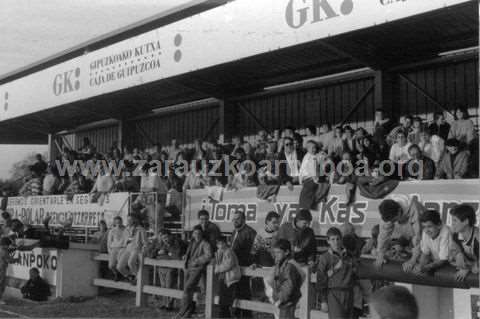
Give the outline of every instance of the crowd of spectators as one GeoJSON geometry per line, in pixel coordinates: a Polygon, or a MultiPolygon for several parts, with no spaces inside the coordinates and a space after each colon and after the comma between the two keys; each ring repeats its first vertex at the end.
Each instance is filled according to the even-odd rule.
{"type": "MultiPolygon", "coordinates": [[[[443,112],[435,113],[433,122],[429,123],[418,117],[404,116],[397,122],[387,117],[383,109],[376,109],[373,130],[369,132],[361,127],[354,129],[348,125],[340,125],[333,127],[327,123],[318,127],[311,125],[301,128],[286,127],[272,132],[259,131],[254,141],[248,141],[238,136],[233,137],[230,144],[208,141],[195,140],[191,147],[180,147],[175,139],[168,146],[150,145],[144,149],[124,147],[122,151],[115,142],[107,153],[99,153],[86,137],[78,151],[64,147],[60,157],[48,164],[38,154],[37,161],[30,166],[31,172],[19,193],[23,196],[36,195],[96,193],[100,194],[119,191],[139,192],[152,191],[165,195],[171,188],[177,191],[202,188],[213,185],[222,186],[232,190],[259,185],[288,185],[303,184],[318,174],[320,164],[329,161],[334,163],[349,162],[356,169],[362,163],[364,174],[378,175],[380,166],[386,162],[393,164],[394,170],[390,177],[399,180],[456,179],[478,177],[478,136],[474,123],[465,109],[459,109],[454,112],[455,120],[448,123],[443,112]],[[59,164],[72,164],[76,159],[98,164],[103,159],[107,166],[101,165],[95,176],[90,167],[75,166],[74,174],[59,174],[59,164]],[[116,171],[108,170],[113,163],[120,169],[116,171]],[[228,164],[237,159],[235,166],[228,164]],[[216,159],[220,165],[212,164],[216,159]],[[212,177],[212,171],[218,174],[212,177]]],[[[343,183],[343,179],[331,174],[330,183],[343,183]]]]}
{"type": "MultiPolygon", "coordinates": [[[[458,204],[450,210],[452,222],[451,227],[442,222],[439,211],[426,209],[420,202],[404,197],[383,199],[379,207],[380,223],[372,229],[372,237],[366,240],[356,235],[353,225],[346,223],[337,228],[332,226],[326,233],[327,246],[319,250],[314,231],[311,227],[312,216],[309,210],[300,209],[292,221],[281,224],[281,216],[273,211],[268,213],[263,227],[253,228],[246,223],[245,212],[235,211],[232,218],[233,232],[228,239],[223,236],[218,226],[209,219],[209,212],[205,210],[198,211],[199,224],[194,226],[189,241],[184,241],[166,229],[160,229],[154,237],[146,238],[145,233],[136,216],[129,216],[127,226],[123,226],[121,218],[117,217],[113,227],[102,237],[109,255],[109,267],[118,281],[124,277],[134,284],[140,256],[164,260],[180,260],[184,262],[185,281],[182,288],[177,283],[178,269],[159,267],[155,270],[161,287],[172,289],[183,289],[184,293],[176,318],[190,318],[196,310],[198,299],[193,299],[197,289],[205,290],[205,269],[210,264],[214,266],[215,279],[217,283],[221,318],[251,317],[250,311],[238,309],[231,305],[234,299],[254,300],[273,304],[276,311],[276,318],[292,318],[297,304],[301,297],[301,286],[306,279],[304,270],[307,266],[317,278],[315,293],[321,310],[328,313],[330,318],[358,318],[368,312],[367,303],[371,305],[379,298],[378,291],[390,291],[384,289],[391,283],[360,279],[358,271],[361,256],[369,255],[376,259],[374,264],[380,273],[383,266],[388,263],[398,264],[400,270],[420,278],[433,276],[440,271],[450,272],[451,279],[463,283],[472,274],[478,274],[479,250],[479,237],[475,209],[467,204],[458,204]],[[262,268],[270,270],[264,278],[252,278],[242,275],[239,267],[262,268]]],[[[172,298],[165,298],[160,301],[160,307],[171,311],[176,307],[172,298]]],[[[419,311],[413,303],[402,311],[414,314],[419,311]]],[[[388,313],[388,309],[377,304],[373,311],[388,313]]]]}

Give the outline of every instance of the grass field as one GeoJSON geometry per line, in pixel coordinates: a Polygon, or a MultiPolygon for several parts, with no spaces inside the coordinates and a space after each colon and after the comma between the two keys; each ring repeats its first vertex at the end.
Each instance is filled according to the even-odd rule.
{"type": "Polygon", "coordinates": [[[158,303],[153,297],[149,298],[147,307],[134,307],[135,294],[126,292],[121,292],[92,298],[84,298],[56,299],[51,301],[39,303],[18,299],[6,298],[6,305],[0,305],[0,318],[88,318],[172,318],[176,312],[169,313],[158,308],[158,303]]]}

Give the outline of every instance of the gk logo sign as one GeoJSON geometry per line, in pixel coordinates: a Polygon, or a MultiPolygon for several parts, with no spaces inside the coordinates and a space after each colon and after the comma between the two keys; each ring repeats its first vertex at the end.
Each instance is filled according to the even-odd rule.
{"type": "Polygon", "coordinates": [[[80,75],[80,68],[76,68],[75,70],[70,70],[56,75],[53,82],[53,91],[56,96],[78,90],[80,87],[80,83],[79,79],[80,75]]]}
{"type": "Polygon", "coordinates": [[[337,5],[334,6],[334,2],[338,2],[338,0],[290,0],[287,6],[285,15],[287,24],[291,27],[296,29],[302,27],[309,21],[313,24],[319,22],[330,19],[351,14],[354,8],[353,0],[343,0],[339,6],[337,5]]]}

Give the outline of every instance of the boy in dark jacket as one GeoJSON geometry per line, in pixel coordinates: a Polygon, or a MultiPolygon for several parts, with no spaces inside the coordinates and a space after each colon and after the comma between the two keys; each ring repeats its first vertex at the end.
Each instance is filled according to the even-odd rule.
{"type": "Polygon", "coordinates": [[[37,268],[33,268],[29,270],[30,278],[25,285],[21,288],[21,292],[24,298],[36,301],[47,301],[49,296],[51,295],[50,288],[47,282],[42,279],[39,274],[39,270],[37,268]]]}
{"type": "Polygon", "coordinates": [[[300,264],[312,266],[315,264],[316,254],[316,241],[314,231],[309,225],[312,221],[312,216],[309,210],[305,209],[301,209],[295,217],[293,223],[288,223],[282,224],[278,232],[277,239],[285,239],[290,242],[292,249],[292,256],[294,260],[300,264]]]}
{"type": "Polygon", "coordinates": [[[297,304],[301,297],[300,289],[302,284],[302,277],[297,268],[292,262],[291,253],[291,247],[290,242],[284,239],[279,239],[274,245],[273,250],[275,258],[274,276],[273,283],[273,299],[275,307],[279,308],[279,319],[290,319],[295,317],[295,309],[297,304]]]}
{"type": "Polygon", "coordinates": [[[335,319],[340,318],[345,319],[354,318],[353,314],[354,298],[353,290],[355,283],[355,261],[353,256],[347,252],[343,245],[342,233],[338,228],[332,227],[327,232],[327,238],[330,249],[319,257],[317,273],[317,290],[320,295],[322,311],[327,312],[330,319],[335,319]]]}

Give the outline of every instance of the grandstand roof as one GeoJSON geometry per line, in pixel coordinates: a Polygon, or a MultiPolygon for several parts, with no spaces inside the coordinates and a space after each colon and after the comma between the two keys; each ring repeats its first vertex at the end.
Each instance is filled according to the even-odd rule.
{"type": "MultiPolygon", "coordinates": [[[[73,128],[83,124],[110,118],[131,118],[158,108],[212,97],[225,98],[261,91],[266,87],[366,67],[385,70],[403,65],[437,57],[440,53],[478,45],[478,5],[475,1],[457,0],[434,0],[423,3],[394,2],[388,6],[367,10],[363,8],[343,8],[329,20],[307,14],[303,17],[299,14],[284,21],[293,0],[256,0],[247,17],[242,16],[252,0],[237,0],[223,5],[226,1],[194,1],[188,6],[173,9],[163,14],[89,42],[6,76],[0,79],[0,108],[4,105],[3,115],[0,110],[0,143],[45,143],[47,134],[73,128]],[[128,66],[124,69],[121,81],[94,83],[106,67],[134,63],[135,58],[126,56],[133,44],[152,54],[152,60],[141,50],[138,61],[144,57],[154,69],[156,60],[158,69],[134,74],[128,79],[128,66]],[[170,56],[176,61],[158,60],[153,57],[158,50],[160,56],[170,56]],[[174,23],[173,21],[216,6],[216,8],[174,23]],[[276,15],[281,16],[283,25],[274,25],[276,15]],[[81,74],[78,85],[68,82],[81,74]],[[15,93],[20,93],[19,102],[16,106],[15,93]],[[319,21],[302,21],[304,17],[319,21]],[[270,12],[262,13],[271,4],[270,12]],[[273,3],[287,6],[274,7],[273,3]],[[43,90],[51,96],[45,98],[43,90]]],[[[341,1],[331,0],[332,6],[341,1]]],[[[301,12],[302,7],[290,12],[301,12]]]]}

